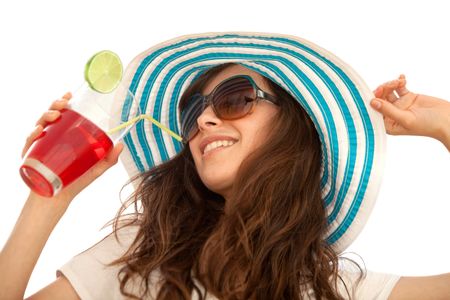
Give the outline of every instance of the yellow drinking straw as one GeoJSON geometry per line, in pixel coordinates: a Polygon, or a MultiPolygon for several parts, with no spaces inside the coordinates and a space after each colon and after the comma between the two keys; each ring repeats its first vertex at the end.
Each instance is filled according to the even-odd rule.
{"type": "Polygon", "coordinates": [[[161,129],[166,132],[177,140],[181,142],[182,141],[182,137],[176,134],[176,133],[169,129],[153,118],[151,116],[143,114],[132,119],[114,128],[107,132],[108,134],[112,134],[126,127],[139,121],[140,120],[145,119],[150,121],[161,129]]]}

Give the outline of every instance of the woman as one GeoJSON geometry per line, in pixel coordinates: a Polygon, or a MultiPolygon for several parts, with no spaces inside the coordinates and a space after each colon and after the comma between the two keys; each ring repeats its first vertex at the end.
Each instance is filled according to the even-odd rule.
{"type": "MultiPolygon", "coordinates": [[[[130,202],[142,207],[134,215],[117,218],[115,227],[120,243],[111,236],[76,257],[61,269],[57,280],[30,298],[108,299],[134,295],[148,297],[152,295],[167,299],[188,298],[192,295],[202,297],[205,287],[209,295],[224,299],[297,299],[309,297],[330,299],[390,297],[394,299],[448,295],[448,275],[423,278],[411,278],[382,274],[353,272],[340,266],[338,244],[331,233],[321,183],[324,156],[332,157],[321,140],[321,132],[305,110],[286,90],[257,72],[238,63],[220,64],[201,73],[184,92],[179,105],[184,146],[178,154],[160,165],[144,172],[134,178],[137,190],[130,202]],[[233,102],[244,99],[248,102],[233,102]]],[[[54,202],[44,201],[32,193],[1,256],[1,270],[10,275],[2,281],[1,289],[8,298],[22,298],[30,274],[47,238],[75,195],[117,161],[123,145],[117,145],[107,158],[56,197],[54,202]],[[27,242],[26,259],[19,265],[17,261],[27,242]],[[29,236],[34,238],[29,246],[29,236]]],[[[437,138],[450,149],[448,118],[449,102],[408,92],[404,76],[400,79],[380,86],[375,93],[382,105],[379,111],[384,114],[387,132],[391,134],[417,134],[437,138]]],[[[47,112],[38,122],[41,126],[30,137],[24,149],[24,154],[34,138],[59,114],[47,112]]],[[[66,105],[70,95],[66,95],[63,100],[53,104],[50,111],[58,111],[66,105]]],[[[343,239],[348,236],[348,232],[342,232],[343,239]]]]}

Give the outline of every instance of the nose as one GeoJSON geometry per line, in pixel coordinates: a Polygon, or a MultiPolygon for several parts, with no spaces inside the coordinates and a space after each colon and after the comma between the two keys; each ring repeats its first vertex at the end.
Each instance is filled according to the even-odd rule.
{"type": "Polygon", "coordinates": [[[215,126],[221,124],[222,120],[218,117],[216,115],[213,110],[211,106],[208,106],[201,114],[197,119],[197,123],[198,125],[199,131],[202,131],[210,129],[215,126]]]}

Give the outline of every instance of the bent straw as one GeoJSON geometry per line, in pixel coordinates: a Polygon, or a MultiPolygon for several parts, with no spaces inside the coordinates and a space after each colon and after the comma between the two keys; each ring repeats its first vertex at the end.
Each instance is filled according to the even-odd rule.
{"type": "Polygon", "coordinates": [[[139,121],[143,119],[149,120],[150,121],[164,131],[173,137],[177,140],[181,142],[182,141],[182,137],[177,134],[163,125],[159,122],[150,116],[148,115],[140,115],[112,129],[107,132],[108,134],[112,134],[122,129],[139,121]]]}

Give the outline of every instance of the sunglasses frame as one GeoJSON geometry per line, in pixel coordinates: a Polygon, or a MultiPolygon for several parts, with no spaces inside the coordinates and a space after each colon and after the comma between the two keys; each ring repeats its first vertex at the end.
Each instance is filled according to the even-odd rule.
{"type": "MultiPolygon", "coordinates": [[[[247,101],[248,103],[252,102],[256,103],[259,100],[265,100],[279,106],[278,99],[274,96],[270,94],[265,92],[260,88],[258,87],[253,78],[247,75],[235,75],[224,80],[217,85],[208,95],[204,95],[197,93],[191,96],[188,103],[194,100],[194,97],[196,102],[201,101],[202,105],[201,111],[199,116],[210,104],[214,112],[217,117],[224,120],[234,120],[239,119],[244,117],[252,112],[254,108],[254,104],[252,103],[252,106],[248,112],[242,116],[234,118],[225,118],[220,115],[216,109],[212,100],[218,88],[228,81],[238,78],[244,78],[248,80],[251,84],[256,93],[255,99],[250,99],[247,101]]],[[[190,139],[187,139],[183,134],[182,139],[182,143],[187,144],[190,139]]],[[[199,129],[197,125],[196,126],[196,131],[192,138],[197,134],[199,129]]],[[[192,127],[190,131],[188,132],[192,131],[192,127]]],[[[194,124],[198,124],[195,122],[194,124]]]]}

